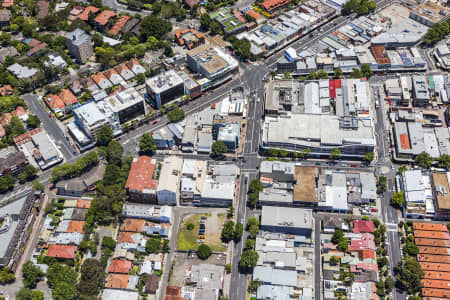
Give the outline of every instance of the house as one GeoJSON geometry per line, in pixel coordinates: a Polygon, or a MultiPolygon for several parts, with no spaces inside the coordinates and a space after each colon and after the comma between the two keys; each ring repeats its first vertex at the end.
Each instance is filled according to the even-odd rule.
{"type": "Polygon", "coordinates": [[[82,86],[80,80],[76,79],[76,80],[69,84],[69,88],[75,95],[79,95],[82,91],[82,86]]]}
{"type": "Polygon", "coordinates": [[[118,35],[121,30],[126,24],[130,19],[130,17],[125,15],[122,15],[116,22],[108,33],[109,35],[113,36],[118,35]]]}
{"type": "Polygon", "coordinates": [[[129,61],[125,62],[125,64],[129,70],[130,69],[135,75],[142,73],[144,74],[146,71],[144,67],[135,59],[130,59],[129,61]]]}
{"type": "Polygon", "coordinates": [[[13,6],[14,2],[14,0],[3,0],[2,3],[2,7],[4,8],[8,8],[12,6],[13,6]]]}
{"type": "Polygon", "coordinates": [[[191,9],[195,6],[200,4],[201,0],[185,0],[186,5],[189,6],[190,10],[191,9]]]}
{"type": "Polygon", "coordinates": [[[111,289],[106,288],[103,291],[101,300],[108,300],[112,299],[119,300],[138,300],[139,298],[139,294],[138,292],[125,290],[111,289]]]}
{"type": "Polygon", "coordinates": [[[140,156],[139,158],[134,158],[132,163],[127,181],[125,186],[129,194],[131,202],[152,203],[156,203],[156,190],[158,185],[158,181],[153,178],[156,165],[156,160],[150,157],[146,156],[140,156]]]}
{"type": "Polygon", "coordinates": [[[67,67],[67,64],[63,58],[58,54],[50,54],[49,56],[48,54],[49,61],[44,64],[49,65],[51,65],[62,70],[67,67]]]}
{"type": "Polygon", "coordinates": [[[132,267],[132,262],[128,260],[122,259],[113,259],[108,269],[108,273],[119,273],[128,274],[132,267]]]}
{"type": "Polygon", "coordinates": [[[94,15],[98,13],[100,9],[96,7],[92,6],[89,6],[85,8],[81,14],[78,14],[78,18],[81,20],[86,21],[88,21],[90,13],[94,15]]]}
{"type": "Polygon", "coordinates": [[[130,290],[134,291],[139,280],[138,276],[136,276],[125,274],[109,274],[106,279],[105,288],[119,289],[126,290],[130,290]]]}
{"type": "Polygon", "coordinates": [[[9,10],[0,10],[0,27],[8,26],[10,24],[11,16],[11,11],[9,10]]]}
{"type": "Polygon", "coordinates": [[[120,85],[125,85],[126,82],[124,80],[119,74],[119,73],[114,70],[114,69],[110,69],[108,70],[103,72],[103,73],[109,81],[111,81],[113,85],[117,85],[122,84],[120,85]]]}
{"type": "Polygon", "coordinates": [[[150,275],[149,275],[148,279],[145,285],[144,291],[149,294],[156,294],[159,284],[159,276],[152,274],[150,275]]]}
{"type": "Polygon", "coordinates": [[[375,230],[376,229],[374,224],[373,221],[367,220],[355,220],[353,223],[353,232],[356,233],[373,233],[375,230]]]}
{"type": "Polygon", "coordinates": [[[113,85],[103,73],[100,72],[96,74],[90,76],[93,81],[102,89],[104,90],[108,88],[113,86],[113,85]]]}
{"type": "Polygon", "coordinates": [[[110,19],[116,16],[115,12],[114,12],[110,10],[103,10],[99,15],[98,14],[94,20],[94,24],[97,30],[101,31],[102,32],[104,31],[107,24],[110,19]]]}
{"type": "Polygon", "coordinates": [[[48,15],[49,11],[49,4],[51,4],[47,1],[41,1],[43,0],[37,2],[37,4],[39,9],[37,19],[39,21],[41,20],[48,15]]]}
{"type": "Polygon", "coordinates": [[[127,81],[135,77],[135,74],[129,69],[125,63],[122,63],[122,64],[116,66],[114,69],[123,79],[127,81]]]}
{"type": "Polygon", "coordinates": [[[53,95],[51,94],[44,97],[46,103],[49,108],[54,112],[59,114],[63,114],[67,113],[71,111],[72,106],[78,103],[78,101],[74,94],[68,89],[62,89],[58,95],[53,95]]]}
{"type": "Polygon", "coordinates": [[[13,95],[13,90],[12,86],[8,84],[9,85],[7,85],[0,87],[0,96],[6,96],[13,95]]]}
{"type": "Polygon", "coordinates": [[[10,113],[14,116],[17,116],[21,121],[25,122],[28,118],[28,113],[22,106],[18,106],[15,110],[10,113]]]}
{"type": "Polygon", "coordinates": [[[12,116],[12,114],[10,113],[3,113],[0,118],[0,124],[4,127],[10,124],[12,116]]]}
{"type": "Polygon", "coordinates": [[[30,68],[25,66],[23,66],[17,63],[14,63],[14,64],[8,67],[7,70],[11,73],[18,79],[24,79],[33,77],[37,72],[38,70],[34,68],[30,68]]]}
{"type": "Polygon", "coordinates": [[[77,246],[69,245],[63,245],[51,244],[48,249],[46,256],[49,257],[53,257],[59,259],[73,259],[76,257],[76,253],[78,248],[77,246]]]}

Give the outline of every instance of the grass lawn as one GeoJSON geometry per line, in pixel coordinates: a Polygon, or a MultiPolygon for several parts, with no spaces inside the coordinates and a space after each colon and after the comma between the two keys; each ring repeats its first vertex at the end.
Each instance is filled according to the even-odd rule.
{"type": "Polygon", "coordinates": [[[197,250],[198,245],[197,240],[198,239],[199,223],[201,216],[200,214],[194,214],[184,219],[180,226],[177,243],[177,250],[197,250]],[[195,227],[191,230],[187,230],[187,224],[192,223],[195,227]]]}

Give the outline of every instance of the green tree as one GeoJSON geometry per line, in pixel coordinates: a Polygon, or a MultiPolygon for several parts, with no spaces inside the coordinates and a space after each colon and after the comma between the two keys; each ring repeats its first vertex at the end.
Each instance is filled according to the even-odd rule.
{"type": "Polygon", "coordinates": [[[416,157],[415,162],[423,168],[428,169],[432,166],[433,162],[433,158],[426,152],[425,151],[421,153],[416,157]]]}
{"type": "Polygon", "coordinates": [[[330,154],[330,159],[334,160],[339,159],[342,155],[341,150],[337,148],[333,148],[330,154]]]}
{"type": "MultiPolygon", "coordinates": [[[[15,181],[14,177],[10,175],[5,175],[7,176],[0,177],[0,193],[4,193],[10,190],[14,187],[15,181]]],[[[1,278],[0,281],[1,283],[1,278]]]]}
{"type": "Polygon", "coordinates": [[[409,256],[414,257],[418,255],[419,254],[419,250],[418,246],[413,242],[415,241],[406,240],[406,242],[404,246],[403,245],[403,249],[409,256]]]}
{"type": "Polygon", "coordinates": [[[113,132],[111,128],[107,126],[104,126],[98,131],[97,136],[97,145],[100,146],[107,146],[109,143],[113,138],[113,132]]]}
{"type": "Polygon", "coordinates": [[[52,292],[52,298],[56,300],[71,300],[76,298],[77,294],[76,286],[72,283],[67,282],[63,281],[63,282],[58,283],[54,288],[52,292]]]}
{"type": "Polygon", "coordinates": [[[233,239],[234,231],[234,227],[235,225],[233,221],[227,221],[224,225],[222,229],[221,237],[223,241],[227,242],[233,239]]]}
{"type": "Polygon", "coordinates": [[[30,299],[33,300],[43,300],[44,298],[44,293],[42,291],[38,290],[32,290],[30,293],[30,299]]]}
{"type": "Polygon", "coordinates": [[[30,114],[27,120],[26,119],[26,124],[31,128],[36,128],[40,127],[40,123],[41,123],[39,118],[35,115],[30,114]]]}
{"type": "Polygon", "coordinates": [[[361,66],[361,70],[363,77],[369,78],[373,75],[373,71],[372,70],[368,64],[362,64],[361,66]]]}
{"type": "Polygon", "coordinates": [[[245,242],[245,249],[253,249],[255,244],[255,240],[251,239],[247,239],[245,242]]]}
{"type": "Polygon", "coordinates": [[[250,183],[249,187],[249,191],[250,193],[259,192],[263,191],[264,186],[261,181],[257,178],[254,178],[250,183]]]}
{"type": "Polygon", "coordinates": [[[374,157],[374,152],[371,151],[371,152],[366,153],[364,157],[363,156],[363,160],[369,163],[373,161],[374,157]]]}
{"type": "Polygon", "coordinates": [[[256,292],[260,285],[262,284],[261,281],[257,280],[252,280],[249,284],[248,288],[248,292],[252,293],[256,292]]]}
{"type": "Polygon", "coordinates": [[[5,129],[7,136],[14,137],[24,133],[26,131],[22,122],[17,116],[13,116],[11,119],[10,124],[6,125],[5,128],[5,129]]]}
{"type": "Polygon", "coordinates": [[[207,14],[202,14],[200,17],[200,24],[202,29],[206,31],[208,29],[211,22],[211,19],[209,15],[207,14]]]}
{"type": "Polygon", "coordinates": [[[338,244],[337,245],[337,249],[338,249],[345,252],[348,250],[348,240],[344,238],[345,239],[340,240],[338,244]]]}
{"type": "Polygon", "coordinates": [[[438,165],[441,169],[442,168],[450,169],[450,155],[446,154],[444,154],[440,156],[438,160],[438,165]]]}
{"type": "Polygon", "coordinates": [[[235,39],[233,43],[232,42],[232,47],[236,54],[240,57],[248,59],[249,58],[252,56],[250,51],[250,47],[251,47],[250,43],[248,40],[244,39],[238,40],[240,39],[235,39]]]}
{"type": "Polygon", "coordinates": [[[144,73],[140,73],[136,75],[136,79],[138,84],[142,84],[146,82],[145,81],[146,78],[144,73]]]}
{"type": "Polygon", "coordinates": [[[228,207],[227,213],[227,217],[230,218],[232,218],[234,215],[234,211],[235,211],[233,206],[229,206],[231,207],[228,207]]]}
{"type": "Polygon", "coordinates": [[[119,141],[115,141],[117,140],[113,140],[108,143],[108,145],[106,149],[106,155],[107,161],[111,164],[118,165],[122,164],[121,163],[123,152],[123,148],[119,141]]]}
{"type": "Polygon", "coordinates": [[[259,257],[258,253],[256,251],[249,249],[243,251],[241,256],[240,263],[239,263],[242,268],[250,269],[254,267],[255,267],[259,257]]]}
{"type": "Polygon", "coordinates": [[[257,218],[255,217],[249,217],[247,221],[247,228],[251,228],[249,227],[253,225],[259,226],[259,222],[257,218]]]}
{"type": "Polygon", "coordinates": [[[159,253],[159,252],[161,249],[161,239],[157,238],[149,238],[146,242],[146,250],[147,254],[152,253],[159,253]]]}
{"type": "Polygon", "coordinates": [[[158,50],[160,47],[160,42],[157,38],[153,36],[149,36],[146,42],[147,42],[147,46],[152,50],[158,50]]]}
{"type": "Polygon", "coordinates": [[[95,297],[100,291],[104,283],[105,275],[104,268],[101,262],[95,259],[90,258],[85,260],[81,266],[80,274],[81,272],[80,280],[78,286],[78,291],[82,297],[85,296],[95,297]]]}
{"type": "Polygon", "coordinates": [[[112,251],[114,251],[116,244],[115,240],[112,238],[107,236],[103,238],[101,246],[102,249],[108,249],[112,251]]]}
{"type": "Polygon", "coordinates": [[[164,239],[162,244],[162,248],[161,249],[163,253],[168,253],[170,251],[170,247],[169,242],[168,240],[164,239]]]}
{"type": "Polygon", "coordinates": [[[338,265],[340,263],[340,259],[336,256],[334,255],[332,256],[331,256],[330,260],[330,264],[333,265],[338,265]]]}
{"type": "Polygon", "coordinates": [[[258,236],[259,230],[259,226],[257,225],[251,225],[249,228],[249,234],[252,239],[256,238],[257,234],[258,236]]]}
{"type": "Polygon", "coordinates": [[[183,110],[179,108],[176,108],[172,110],[167,114],[167,116],[170,122],[176,122],[181,120],[184,119],[185,115],[183,110]]]}
{"type": "Polygon", "coordinates": [[[229,263],[225,265],[226,273],[229,274],[231,273],[232,269],[232,265],[229,263]]]}
{"type": "Polygon", "coordinates": [[[339,242],[340,241],[345,238],[344,235],[343,231],[338,229],[336,229],[332,236],[331,240],[334,244],[338,244],[339,242]]]}
{"type": "Polygon", "coordinates": [[[111,47],[104,48],[102,47],[96,47],[95,50],[95,54],[97,58],[98,62],[106,66],[112,66],[117,63],[116,62],[115,59],[114,60],[116,54],[114,49],[111,47]]]}
{"type": "MultiPolygon", "coordinates": [[[[153,15],[151,15],[144,18],[141,22],[141,41],[145,41],[151,36],[162,38],[169,32],[172,30],[172,25],[170,22],[153,15]]],[[[155,1],[152,8],[155,8],[155,1]]]]}
{"type": "Polygon", "coordinates": [[[30,288],[35,288],[37,283],[41,278],[44,274],[40,269],[38,266],[34,265],[32,261],[28,261],[22,266],[23,282],[25,287],[30,288]]]}
{"type": "Polygon", "coordinates": [[[407,172],[407,167],[405,165],[401,165],[403,166],[400,166],[397,172],[397,175],[402,175],[406,170],[407,172]]]}
{"type": "Polygon", "coordinates": [[[343,72],[341,68],[336,68],[334,71],[334,77],[339,78],[341,78],[343,76],[343,72]]]}
{"type": "Polygon", "coordinates": [[[235,241],[239,241],[241,238],[243,234],[244,228],[243,224],[239,222],[238,221],[235,225],[233,238],[234,238],[235,241]]]}
{"type": "Polygon", "coordinates": [[[32,190],[37,191],[39,191],[44,192],[45,188],[45,187],[41,182],[37,180],[33,180],[31,184],[32,188],[32,190]]]}
{"type": "Polygon", "coordinates": [[[221,26],[220,25],[217,21],[213,20],[209,23],[210,34],[213,35],[221,34],[222,30],[221,26]]]}
{"type": "Polygon", "coordinates": [[[36,177],[38,170],[34,167],[31,165],[29,165],[24,168],[24,170],[19,174],[18,178],[21,183],[23,183],[36,177]]]}
{"type": "Polygon", "coordinates": [[[363,77],[361,70],[357,69],[358,68],[353,68],[351,74],[351,78],[359,79],[359,78],[363,77]]]}
{"type": "Polygon", "coordinates": [[[226,153],[228,149],[226,145],[221,141],[216,141],[212,144],[211,151],[213,155],[213,156],[217,157],[221,156],[225,153],[226,153]]]}
{"type": "Polygon", "coordinates": [[[377,188],[377,192],[380,193],[384,193],[386,191],[387,187],[387,180],[385,176],[380,176],[377,178],[377,182],[376,184],[377,188]]]}
{"type": "Polygon", "coordinates": [[[414,258],[410,258],[406,257],[397,267],[398,272],[397,273],[397,279],[402,289],[408,291],[409,294],[414,294],[420,291],[423,285],[421,280],[424,276],[424,272],[421,267],[418,261],[414,258]]]}
{"type": "Polygon", "coordinates": [[[309,154],[311,151],[311,149],[309,148],[304,148],[306,149],[302,149],[299,155],[301,159],[306,159],[309,155],[309,154]]]}
{"type": "Polygon", "coordinates": [[[15,281],[15,276],[13,272],[7,267],[6,267],[1,270],[0,271],[0,284],[4,284],[11,283],[15,281]]]}
{"type": "Polygon", "coordinates": [[[404,193],[403,191],[401,191],[393,193],[392,197],[391,204],[396,207],[403,207],[403,206],[405,202],[404,193]]]}
{"type": "Polygon", "coordinates": [[[157,147],[156,146],[153,138],[152,135],[148,134],[149,133],[144,133],[141,137],[139,143],[139,149],[141,154],[148,155],[152,155],[154,151],[155,151],[157,147]]]}
{"type": "Polygon", "coordinates": [[[210,256],[212,252],[209,246],[205,244],[202,244],[198,247],[197,252],[197,256],[201,259],[206,259],[210,256]]]}

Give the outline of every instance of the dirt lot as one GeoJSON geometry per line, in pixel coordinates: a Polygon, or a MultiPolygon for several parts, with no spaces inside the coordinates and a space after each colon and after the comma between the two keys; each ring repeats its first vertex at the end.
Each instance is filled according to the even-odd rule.
{"type": "Polygon", "coordinates": [[[201,260],[196,257],[192,258],[188,257],[187,253],[176,253],[171,277],[170,278],[169,285],[174,286],[184,286],[184,280],[187,274],[187,272],[193,265],[204,264],[210,264],[221,265],[225,266],[226,259],[226,255],[217,255],[213,254],[206,260],[201,260]]]}
{"type": "Polygon", "coordinates": [[[200,244],[197,241],[200,227],[199,223],[202,216],[206,216],[205,225],[205,239],[204,243],[208,245],[213,252],[221,252],[225,251],[226,247],[222,246],[222,242],[220,238],[223,224],[227,217],[223,214],[214,212],[211,214],[191,214],[184,216],[184,217],[180,226],[177,244],[177,250],[196,250],[200,244]],[[193,224],[193,229],[189,230],[188,228],[188,224],[193,224]]]}
{"type": "Polygon", "coordinates": [[[400,4],[395,3],[385,8],[376,15],[376,16],[388,19],[392,22],[392,25],[398,24],[403,22],[405,18],[406,19],[409,18],[410,9],[400,4]]]}

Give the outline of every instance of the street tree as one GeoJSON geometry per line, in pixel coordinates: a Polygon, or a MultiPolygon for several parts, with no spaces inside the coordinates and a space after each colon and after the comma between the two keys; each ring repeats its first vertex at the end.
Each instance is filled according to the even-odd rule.
{"type": "Polygon", "coordinates": [[[409,294],[414,294],[420,291],[422,287],[422,279],[425,274],[419,263],[415,258],[411,257],[406,257],[397,267],[397,279],[401,288],[404,290],[408,291],[409,294]]]}
{"type": "Polygon", "coordinates": [[[403,191],[401,191],[393,193],[392,197],[391,204],[396,207],[403,207],[403,206],[405,202],[404,193],[403,191]]]}
{"type": "Polygon", "coordinates": [[[433,162],[433,159],[426,151],[422,152],[416,157],[415,162],[423,168],[428,169],[432,166],[433,162]]]}
{"type": "Polygon", "coordinates": [[[239,263],[242,268],[246,269],[250,269],[254,267],[255,267],[259,257],[258,253],[256,251],[249,249],[245,250],[244,250],[241,256],[240,263],[239,263]]]}
{"type": "Polygon", "coordinates": [[[153,136],[148,133],[144,133],[141,137],[139,143],[139,145],[140,153],[144,155],[152,155],[153,153],[157,148],[154,141],[153,136]]]}
{"type": "Polygon", "coordinates": [[[34,265],[32,261],[28,261],[22,266],[23,282],[25,287],[30,288],[35,288],[37,283],[42,277],[44,274],[40,269],[38,266],[34,265]]]}
{"type": "Polygon", "coordinates": [[[450,169],[450,155],[446,154],[443,154],[439,157],[438,162],[438,166],[441,168],[450,169]]]}
{"type": "Polygon", "coordinates": [[[251,239],[247,239],[245,242],[245,249],[253,249],[255,244],[255,240],[251,239]]]}
{"type": "Polygon", "coordinates": [[[342,155],[342,154],[339,148],[333,148],[330,154],[330,159],[334,160],[339,159],[342,155]]]}
{"type": "Polygon", "coordinates": [[[363,77],[369,78],[373,75],[373,71],[372,70],[368,64],[362,64],[361,66],[361,70],[363,77]]]}
{"type": "Polygon", "coordinates": [[[374,158],[374,152],[371,151],[371,152],[366,153],[364,157],[363,156],[363,160],[367,162],[368,163],[372,162],[374,158]]]}
{"type": "Polygon", "coordinates": [[[387,180],[385,176],[380,176],[377,178],[377,182],[376,184],[377,188],[377,192],[380,193],[384,193],[386,191],[387,187],[387,180]]]}
{"type": "Polygon", "coordinates": [[[222,156],[222,155],[228,151],[228,149],[226,145],[221,141],[215,141],[212,145],[211,149],[213,156],[218,157],[222,156]]]}
{"type": "Polygon", "coordinates": [[[235,225],[233,238],[234,238],[235,241],[239,241],[241,238],[243,234],[244,228],[243,224],[239,222],[238,221],[235,225]]]}
{"type": "Polygon", "coordinates": [[[113,138],[113,132],[111,128],[107,126],[104,126],[98,131],[97,136],[97,145],[100,146],[107,146],[109,143],[113,138]]]}
{"type": "Polygon", "coordinates": [[[234,233],[234,226],[235,226],[234,222],[230,220],[225,223],[222,229],[221,237],[223,241],[228,242],[233,239],[234,233]]]}
{"type": "Polygon", "coordinates": [[[330,260],[330,264],[333,265],[338,265],[340,261],[340,260],[337,256],[333,255],[334,256],[331,256],[330,260]]]}
{"type": "Polygon", "coordinates": [[[107,147],[106,148],[106,156],[107,160],[110,164],[119,165],[121,164],[123,152],[123,148],[119,141],[113,140],[109,142],[107,147]]]}
{"type": "Polygon", "coordinates": [[[170,122],[176,122],[181,120],[184,119],[185,115],[184,111],[183,110],[179,108],[176,108],[168,112],[167,116],[170,122]]]}
{"type": "Polygon", "coordinates": [[[308,154],[312,151],[311,150],[310,148],[305,148],[306,149],[302,149],[300,152],[299,156],[301,159],[305,159],[310,155],[308,154]]]}
{"type": "Polygon", "coordinates": [[[32,190],[37,191],[43,192],[45,189],[45,187],[39,180],[35,179],[37,180],[33,180],[31,184],[32,190]]]}
{"type": "Polygon", "coordinates": [[[85,260],[81,266],[81,272],[80,280],[78,286],[78,291],[81,297],[79,298],[90,297],[95,297],[99,292],[104,283],[105,276],[104,267],[101,262],[92,258],[90,258],[85,260]]]}
{"type": "Polygon", "coordinates": [[[201,259],[206,259],[210,256],[212,252],[209,246],[205,244],[202,244],[198,247],[197,252],[197,256],[201,259]]]}
{"type": "Polygon", "coordinates": [[[343,72],[341,68],[336,68],[334,71],[334,76],[337,78],[341,78],[343,76],[343,72]]]}
{"type": "Polygon", "coordinates": [[[406,165],[402,165],[398,168],[397,175],[402,175],[406,170],[407,172],[407,167],[406,165]]]}
{"type": "Polygon", "coordinates": [[[26,119],[26,124],[27,124],[29,128],[36,128],[40,127],[40,123],[41,123],[40,119],[35,115],[30,114],[27,120],[26,119]]]}
{"type": "Polygon", "coordinates": [[[358,79],[362,77],[363,77],[361,70],[357,68],[353,68],[351,74],[351,78],[358,79]]]}

